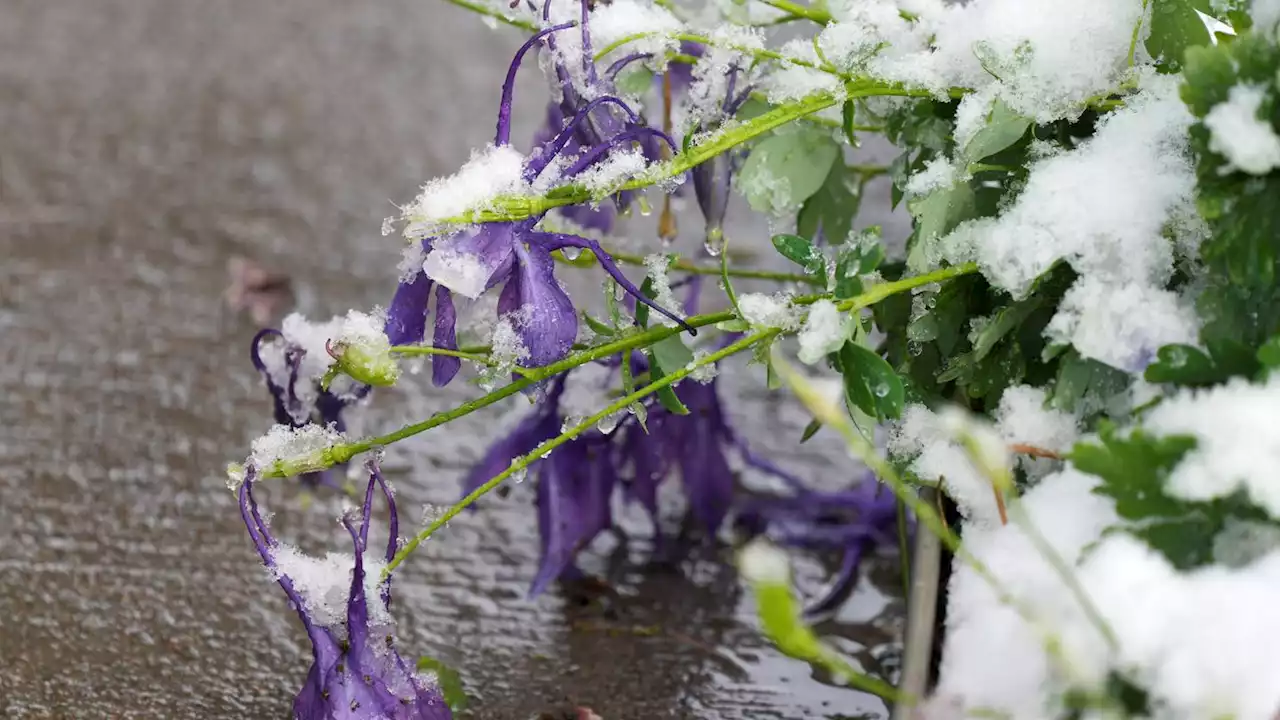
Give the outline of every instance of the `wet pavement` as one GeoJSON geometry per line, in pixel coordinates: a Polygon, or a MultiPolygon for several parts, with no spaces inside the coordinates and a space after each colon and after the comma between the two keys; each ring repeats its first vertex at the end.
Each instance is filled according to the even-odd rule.
{"type": "MultiPolygon", "coordinates": [[[[293,276],[301,311],[322,316],[387,301],[399,244],[379,234],[380,223],[427,178],[449,172],[490,136],[500,76],[521,37],[432,0],[0,0],[0,716],[7,718],[283,718],[309,664],[304,634],[252,549],[220,470],[268,426],[269,404],[245,353],[255,325],[222,305],[229,259],[242,254],[293,276]]],[[[647,568],[648,541],[599,545],[584,565],[611,578],[621,596],[584,606],[560,589],[526,600],[538,553],[531,487],[520,486],[505,500],[491,499],[425,544],[397,575],[398,646],[405,656],[430,655],[461,671],[477,718],[524,719],[572,699],[606,719],[880,716],[882,703],[823,683],[807,665],[782,658],[758,637],[724,549],[701,549],[674,568],[647,568]]],[[[456,498],[458,477],[492,437],[499,412],[485,412],[427,434],[388,454],[387,467],[409,519],[456,498]]],[[[848,463],[821,435],[801,453],[794,443],[807,419],[790,401],[762,392],[758,369],[735,368],[724,379],[732,411],[749,441],[807,477],[839,477],[848,463]]],[[[899,609],[890,560],[823,631],[868,668],[889,662],[899,609]]],[[[346,548],[333,497],[307,503],[294,485],[281,483],[262,489],[279,533],[312,550],[346,548]]],[[[362,426],[383,431],[478,394],[461,381],[441,392],[412,377],[406,387],[380,394],[362,426]]],[[[527,72],[517,113],[538,122],[546,88],[527,72]]],[[[800,580],[817,591],[821,568],[804,564],[800,580]]],[[[580,293],[600,287],[598,275],[570,282],[580,293]]],[[[767,230],[743,229],[740,237],[761,247],[767,230]]]]}

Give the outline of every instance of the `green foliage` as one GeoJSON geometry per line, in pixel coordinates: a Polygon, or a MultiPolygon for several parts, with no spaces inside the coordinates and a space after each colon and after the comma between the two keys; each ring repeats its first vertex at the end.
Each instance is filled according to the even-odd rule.
{"type": "Polygon", "coordinates": [[[1196,444],[1195,438],[1180,436],[1157,438],[1136,430],[1123,437],[1108,422],[1100,430],[1101,444],[1078,444],[1068,456],[1077,469],[1100,478],[1102,482],[1094,492],[1114,499],[1117,514],[1126,522],[1113,530],[1131,533],[1165,556],[1175,567],[1185,570],[1211,563],[1213,559],[1213,541],[1231,519],[1267,521],[1267,515],[1239,494],[1210,501],[1189,501],[1171,496],[1165,488],[1169,474],[1196,444]]]}
{"type": "Polygon", "coordinates": [[[838,299],[846,299],[859,295],[863,290],[862,276],[874,271],[884,259],[884,249],[880,241],[880,230],[878,226],[866,229],[860,237],[843,244],[837,250],[836,259],[834,296],[838,299]]]}
{"type": "Polygon", "coordinates": [[[905,402],[905,394],[902,380],[888,363],[876,353],[853,341],[848,341],[839,352],[836,364],[843,377],[844,388],[848,403],[870,416],[883,420],[900,418],[905,402]]]}
{"type": "Polygon", "coordinates": [[[1032,119],[1019,115],[1013,111],[1001,100],[997,99],[987,117],[986,123],[965,145],[963,153],[969,163],[976,163],[1010,147],[1024,137],[1033,123],[1032,119]]]}
{"type": "Polygon", "coordinates": [[[1196,347],[1184,345],[1169,345],[1159,349],[1156,360],[1145,370],[1145,380],[1155,383],[1169,383],[1181,386],[1210,386],[1220,384],[1233,377],[1251,378],[1257,374],[1261,368],[1258,356],[1246,346],[1236,341],[1227,339],[1209,340],[1207,354],[1196,347]]]}
{"type": "Polygon", "coordinates": [[[811,242],[797,235],[787,234],[779,234],[772,237],[773,247],[784,257],[802,267],[806,274],[812,275],[824,273],[826,265],[826,257],[811,242]]]}
{"type": "Polygon", "coordinates": [[[1201,257],[1207,271],[1197,305],[1204,320],[1202,340],[1233,340],[1254,349],[1280,330],[1280,190],[1280,175],[1274,172],[1259,177],[1231,168],[1227,159],[1210,148],[1210,132],[1202,120],[1215,106],[1228,100],[1231,88],[1239,83],[1263,88],[1266,94],[1259,117],[1280,128],[1280,106],[1277,102],[1277,73],[1280,69],[1280,49],[1267,39],[1247,33],[1238,40],[1213,47],[1197,47],[1187,51],[1182,97],[1195,116],[1202,119],[1191,128],[1191,145],[1197,159],[1197,204],[1212,233],[1201,247],[1201,257]]]}
{"type": "Polygon", "coordinates": [[[1060,356],[1057,371],[1048,400],[1049,407],[1079,415],[1087,419],[1095,417],[1106,409],[1114,399],[1130,387],[1130,379],[1127,373],[1095,360],[1080,357],[1076,351],[1070,350],[1060,356]]]}
{"type": "Polygon", "coordinates": [[[1184,56],[1189,48],[1210,45],[1211,41],[1208,30],[1199,13],[1214,17],[1214,5],[1224,4],[1213,0],[1150,0],[1150,30],[1145,43],[1148,53],[1157,60],[1159,69],[1164,72],[1176,72],[1182,68],[1184,56]]]}
{"type": "Polygon", "coordinates": [[[468,698],[462,683],[460,673],[436,659],[424,655],[418,660],[417,667],[418,672],[431,672],[436,674],[437,682],[444,700],[451,710],[456,712],[465,709],[468,702],[468,698]]]}
{"type": "Polygon", "coordinates": [[[842,243],[851,233],[854,218],[858,210],[861,194],[858,176],[847,167],[843,161],[838,160],[833,163],[821,187],[804,203],[797,217],[797,234],[816,241],[819,233],[831,244],[842,243]]]}
{"type": "Polygon", "coordinates": [[[814,128],[797,125],[785,132],[773,134],[755,145],[739,173],[739,186],[752,208],[761,212],[772,212],[779,208],[799,206],[821,188],[841,150],[827,132],[814,128]]]}
{"type": "MultiPolygon", "coordinates": [[[[645,349],[650,369],[650,381],[656,381],[668,374],[683,368],[693,360],[692,352],[685,346],[681,335],[675,335],[666,338],[645,349]]],[[[673,387],[668,386],[658,390],[655,394],[660,404],[670,412],[685,416],[689,411],[676,394],[673,387]]],[[[643,328],[647,327],[650,314],[648,306],[642,303],[637,303],[635,318],[637,325],[643,328]]],[[[640,288],[642,294],[649,299],[654,299],[656,294],[654,289],[652,276],[648,276],[640,288]]]]}

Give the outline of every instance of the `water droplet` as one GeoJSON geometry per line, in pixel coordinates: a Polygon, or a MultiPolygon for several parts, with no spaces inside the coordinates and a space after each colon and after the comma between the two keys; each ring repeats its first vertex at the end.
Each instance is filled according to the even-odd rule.
{"type": "Polygon", "coordinates": [[[571,262],[576,260],[582,255],[582,249],[573,247],[566,247],[561,248],[561,252],[565,259],[571,262]]]}
{"type": "Polygon", "coordinates": [[[564,418],[561,427],[561,433],[566,433],[579,425],[586,420],[586,416],[576,415],[569,415],[564,418]]]}
{"type": "Polygon", "coordinates": [[[885,398],[890,392],[890,386],[886,383],[883,382],[876,385],[872,390],[874,395],[879,398],[885,398]]]}
{"type": "Polygon", "coordinates": [[[607,435],[613,432],[620,422],[622,415],[619,413],[613,413],[602,418],[598,421],[596,426],[598,431],[602,434],[607,435]]]}
{"type": "MultiPolygon", "coordinates": [[[[528,473],[527,467],[521,467],[510,474],[509,478],[517,484],[524,482],[528,473]]],[[[513,460],[512,465],[514,466],[517,461],[513,460]]]]}
{"type": "Polygon", "coordinates": [[[723,250],[724,242],[723,231],[719,228],[709,228],[704,243],[704,248],[709,255],[713,257],[718,257],[723,250]]]}
{"type": "Polygon", "coordinates": [[[646,196],[641,194],[637,199],[637,205],[640,216],[647,217],[652,214],[652,208],[646,196]]]}
{"type": "Polygon", "coordinates": [[[936,306],[937,300],[935,296],[931,295],[927,297],[925,303],[927,308],[932,309],[936,306]]]}
{"type": "Polygon", "coordinates": [[[923,351],[923,344],[916,342],[908,342],[908,352],[913,356],[919,356],[923,351]]]}
{"type": "Polygon", "coordinates": [[[1188,359],[1187,354],[1182,348],[1170,348],[1167,354],[1167,362],[1172,367],[1181,367],[1187,364],[1188,359]]]}

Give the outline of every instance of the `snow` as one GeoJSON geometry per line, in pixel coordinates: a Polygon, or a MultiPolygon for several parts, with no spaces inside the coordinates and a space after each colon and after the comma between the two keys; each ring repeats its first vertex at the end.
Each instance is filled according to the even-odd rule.
{"type": "Polygon", "coordinates": [[[624,182],[641,174],[647,169],[648,162],[640,148],[625,150],[613,150],[607,158],[595,164],[575,177],[576,181],[581,183],[591,192],[596,195],[607,195],[624,182]]]}
{"type": "Polygon", "coordinates": [[[1280,137],[1275,132],[1271,123],[1259,117],[1266,95],[1265,86],[1237,85],[1231,88],[1228,101],[1214,106],[1205,117],[1203,123],[1211,131],[1209,149],[1224,156],[1233,168],[1255,175],[1263,175],[1280,166],[1280,137]]]}
{"type": "MultiPolygon", "coordinates": [[[[923,481],[941,482],[946,492],[957,504],[962,514],[973,527],[991,527],[1000,525],[1000,515],[991,481],[972,463],[968,453],[956,442],[954,421],[950,424],[922,405],[911,405],[905,411],[902,419],[889,438],[888,447],[890,454],[901,459],[914,457],[909,466],[910,470],[923,481]]],[[[998,462],[1000,457],[993,451],[994,459],[998,462]]]]}
{"type": "Polygon", "coordinates": [[[508,314],[500,318],[494,327],[490,341],[490,359],[494,362],[501,373],[508,374],[522,360],[529,357],[529,351],[524,345],[515,327],[523,322],[523,309],[508,314]]]}
{"type": "Polygon", "coordinates": [[[1161,232],[1174,209],[1192,203],[1195,184],[1194,169],[1186,150],[1186,134],[1192,118],[1177,95],[1177,81],[1169,78],[1151,78],[1148,87],[1102,121],[1094,138],[1074,149],[1032,165],[1026,186],[1014,204],[998,217],[965,224],[946,249],[957,259],[970,254],[978,261],[985,276],[998,287],[1021,298],[1035,278],[1047,271],[1057,259],[1067,259],[1081,275],[1162,285],[1172,270],[1172,251],[1161,232]]]}
{"type": "Polygon", "coordinates": [[[699,364],[710,354],[705,350],[700,348],[693,351],[693,360],[685,368],[690,370],[688,378],[702,384],[709,384],[719,375],[719,369],[717,364],[713,362],[703,364],[699,364]]]}
{"type": "MultiPolygon", "coordinates": [[[[782,104],[796,101],[821,92],[827,92],[839,95],[843,92],[843,83],[837,75],[810,67],[788,63],[783,63],[781,67],[766,77],[762,83],[768,101],[772,104],[782,104]]],[[[784,56],[814,64],[820,64],[820,60],[810,40],[797,39],[786,42],[779,51],[784,56]]]]}
{"type": "MultiPolygon", "coordinates": [[[[301,597],[312,620],[321,627],[344,630],[354,567],[354,554],[331,552],[322,558],[310,556],[289,545],[282,543],[274,549],[278,576],[287,576],[301,597]]],[[[378,591],[379,578],[385,563],[379,556],[381,551],[368,550],[363,556],[364,585],[371,627],[392,625],[392,618],[378,591]]]]}
{"type": "Polygon", "coordinates": [[[434,248],[426,255],[423,268],[428,277],[454,292],[474,300],[484,293],[493,270],[472,253],[459,252],[445,244],[434,248]]]}
{"type": "Polygon", "coordinates": [[[297,428],[276,424],[264,435],[253,441],[248,462],[261,469],[270,469],[278,461],[290,462],[310,458],[335,445],[346,441],[347,437],[332,427],[309,424],[297,428]]]}
{"type": "Polygon", "coordinates": [[[895,16],[899,6],[888,0],[838,3],[831,11],[837,22],[823,33],[822,40],[825,55],[844,70],[859,70],[886,80],[899,82],[944,96],[953,86],[979,91],[990,87],[1016,111],[1045,122],[1076,115],[1086,100],[1117,87],[1125,76],[1132,33],[1143,13],[1141,0],[975,0],[965,4],[926,0],[901,4],[919,18],[914,23],[895,16]]]}
{"type": "Polygon", "coordinates": [[[951,161],[943,157],[938,157],[927,162],[923,169],[909,178],[906,188],[907,195],[924,195],[938,188],[951,186],[960,178],[958,170],[951,161]]]}
{"type": "Polygon", "coordinates": [[[379,313],[366,313],[355,310],[350,310],[342,322],[341,329],[337,339],[340,343],[369,346],[376,349],[381,348],[389,348],[390,344],[384,331],[385,318],[379,313]]]}
{"type": "Polygon", "coordinates": [[[839,311],[833,302],[824,299],[813,303],[798,337],[800,347],[798,357],[801,362],[811,365],[820,362],[829,354],[840,349],[849,337],[852,326],[847,315],[839,311]]]}
{"type": "MultiPolygon", "coordinates": [[[[669,261],[667,255],[655,254],[647,255],[644,262],[647,269],[647,276],[651,281],[654,294],[653,301],[658,305],[672,312],[678,312],[682,306],[675,298],[670,283],[667,271],[669,261]]],[[[650,312],[650,319],[656,319],[664,325],[672,328],[679,324],[675,321],[660,313],[650,312]]]]}
{"type": "Polygon", "coordinates": [[[425,185],[416,200],[403,211],[407,223],[404,235],[412,239],[430,235],[443,221],[471,210],[483,209],[499,196],[515,194],[527,189],[523,180],[524,156],[512,147],[490,145],[473,152],[470,159],[452,176],[432,180],[425,185]]]}
{"type": "Polygon", "coordinates": [[[1150,411],[1143,424],[1148,430],[1159,435],[1191,435],[1197,439],[1197,447],[1185,456],[1169,477],[1168,491],[1176,496],[1193,500],[1206,500],[1226,496],[1243,489],[1251,499],[1273,517],[1280,519],[1280,484],[1276,479],[1275,469],[1280,466],[1280,428],[1274,420],[1280,416],[1280,376],[1260,385],[1250,385],[1240,378],[1220,387],[1204,390],[1188,390],[1166,399],[1150,411]]]}
{"type": "Polygon", "coordinates": [[[403,283],[411,282],[416,276],[424,270],[424,265],[427,255],[420,241],[412,241],[402,249],[402,256],[397,268],[399,275],[398,282],[403,283]]]}
{"type": "Polygon", "coordinates": [[[1052,343],[1071,343],[1082,357],[1098,360],[1113,367],[1140,374],[1153,359],[1158,348],[1167,344],[1195,344],[1200,324],[1191,302],[1183,300],[1172,292],[1134,282],[1117,285],[1092,278],[1084,278],[1076,283],[1066,294],[1045,333],[1052,343]]]}
{"type": "MultiPolygon", "coordinates": [[[[598,53],[617,41],[637,35],[645,36],[630,40],[613,52],[603,62],[634,53],[650,53],[657,58],[678,48],[679,42],[670,36],[682,32],[683,24],[666,9],[644,0],[614,0],[609,3],[597,3],[591,13],[588,21],[592,53],[598,53]]],[[[588,100],[599,94],[602,88],[590,84],[585,70],[581,32],[576,29],[568,29],[555,34],[555,54],[569,74],[575,88],[588,100]]],[[[551,24],[580,21],[581,17],[581,3],[577,0],[551,0],[549,17],[551,24]]]]}
{"type": "MultiPolygon", "coordinates": [[[[1107,669],[1103,640],[1055,571],[1018,524],[980,527],[967,523],[964,533],[966,549],[998,577],[1003,589],[1027,608],[1037,622],[1032,626],[1014,608],[1000,602],[993,588],[970,566],[957,560],[948,591],[947,625],[938,693],[963,697],[968,707],[989,707],[1015,718],[1046,718],[1059,716],[1049,711],[1054,693],[1065,688],[1043,646],[1046,630],[1059,638],[1064,655],[1074,660],[1071,669],[1075,677],[1098,679],[1107,669]]],[[[1069,468],[1045,478],[1018,500],[1030,523],[1068,566],[1076,566],[1086,547],[1116,520],[1110,501],[1091,492],[1097,479],[1069,468]]]]}
{"type": "Polygon", "coordinates": [[[788,585],[790,581],[790,560],[785,552],[763,538],[758,538],[745,545],[739,556],[739,569],[745,579],[752,584],[777,585],[788,585]]]}
{"type": "MultiPolygon", "coordinates": [[[[1002,395],[995,413],[998,433],[1007,445],[1024,445],[1061,454],[1069,451],[1079,438],[1078,419],[1072,415],[1061,411],[1046,408],[1046,391],[1041,388],[1023,385],[1008,387],[1002,395]]],[[[1050,459],[1039,459],[1020,454],[1016,460],[1032,479],[1040,478],[1058,464],[1050,459]]]]}
{"type": "Polygon", "coordinates": [[[786,330],[795,330],[800,326],[799,315],[789,296],[778,293],[771,295],[759,293],[749,293],[738,296],[738,306],[743,319],[753,326],[760,328],[776,328],[786,330]]]}

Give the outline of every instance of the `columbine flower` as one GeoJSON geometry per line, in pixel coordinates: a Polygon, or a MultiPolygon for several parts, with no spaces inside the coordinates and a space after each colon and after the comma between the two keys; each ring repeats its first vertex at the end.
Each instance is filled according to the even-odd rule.
{"type": "MultiPolygon", "coordinates": [[[[423,241],[424,258],[421,271],[413,269],[402,280],[388,314],[387,333],[394,345],[422,341],[431,283],[436,283],[437,315],[433,342],[437,347],[456,349],[452,292],[473,298],[503,283],[498,314],[510,320],[522,345],[518,363],[526,367],[541,366],[565,357],[577,336],[577,315],[569,298],[554,276],[551,251],[568,248],[592,251],[604,270],[631,296],[684,325],[679,317],[642,296],[597,241],[575,235],[538,231],[541,214],[520,221],[480,223],[449,237],[438,237],[423,241]]],[[[674,142],[662,132],[647,126],[637,113],[615,95],[603,91],[587,101],[574,88],[564,68],[557,67],[564,75],[566,100],[560,105],[569,122],[522,161],[520,175],[525,185],[573,180],[595,170],[604,162],[639,145],[642,149],[664,141],[674,148],[674,142]]],[[[574,26],[568,22],[542,30],[527,41],[515,55],[504,83],[492,157],[506,163],[504,149],[509,147],[511,105],[516,72],[525,54],[545,40],[550,44],[554,33],[574,26]]],[[[433,369],[433,380],[441,386],[453,378],[458,363],[437,359],[433,369]]],[[[597,78],[590,57],[584,2],[582,29],[588,78],[597,78]]],[[[654,153],[644,149],[644,157],[651,160],[654,153]]]]}
{"type": "MultiPolygon", "coordinates": [[[[337,321],[319,325],[309,323],[298,314],[286,318],[281,330],[267,328],[259,331],[252,340],[250,351],[251,361],[262,377],[273,399],[274,420],[277,424],[296,429],[312,424],[341,433],[347,429],[343,411],[367,397],[371,387],[344,376],[335,378],[326,387],[322,382],[332,359],[326,347],[331,339],[338,336],[340,332],[337,321]]],[[[327,471],[303,474],[302,481],[313,487],[323,484],[337,486],[327,471]]]]}
{"type": "MultiPolygon", "coordinates": [[[[723,233],[723,224],[730,195],[732,175],[739,169],[745,155],[741,150],[731,150],[693,168],[692,173],[696,199],[705,218],[706,240],[709,248],[719,248],[723,233]]],[[[724,97],[720,107],[721,115],[720,120],[733,117],[750,96],[751,88],[746,88],[735,94],[738,76],[741,70],[735,65],[731,65],[723,72],[727,74],[724,97]]],[[[703,120],[693,132],[698,133],[707,132],[715,128],[707,120],[703,120]]]]}
{"type": "Polygon", "coordinates": [[[839,492],[817,492],[795,483],[792,488],[794,494],[787,496],[760,496],[745,502],[735,517],[735,526],[749,537],[764,533],[781,545],[807,550],[841,553],[840,568],[826,593],[805,610],[810,615],[824,614],[835,609],[846,599],[856,583],[862,559],[877,547],[896,542],[897,507],[894,495],[876,481],[875,476],[869,472],[853,489],[839,492]]]}
{"type": "MultiPolygon", "coordinates": [[[[355,551],[349,586],[344,572],[340,578],[314,572],[320,562],[305,558],[273,538],[252,494],[256,470],[251,464],[239,489],[239,502],[243,520],[267,568],[274,574],[300,618],[312,642],[314,660],[303,686],[293,701],[294,720],[447,720],[453,716],[437,687],[425,677],[415,674],[395,650],[389,628],[376,621],[389,617],[390,579],[371,583],[366,574],[366,553],[375,485],[386,499],[390,510],[390,534],[385,556],[388,563],[394,555],[399,532],[394,498],[373,461],[358,528],[348,516],[341,520],[353,540],[355,551]],[[376,597],[370,597],[370,585],[376,586],[376,597]]],[[[333,570],[326,562],[320,570],[333,570]]]]}

